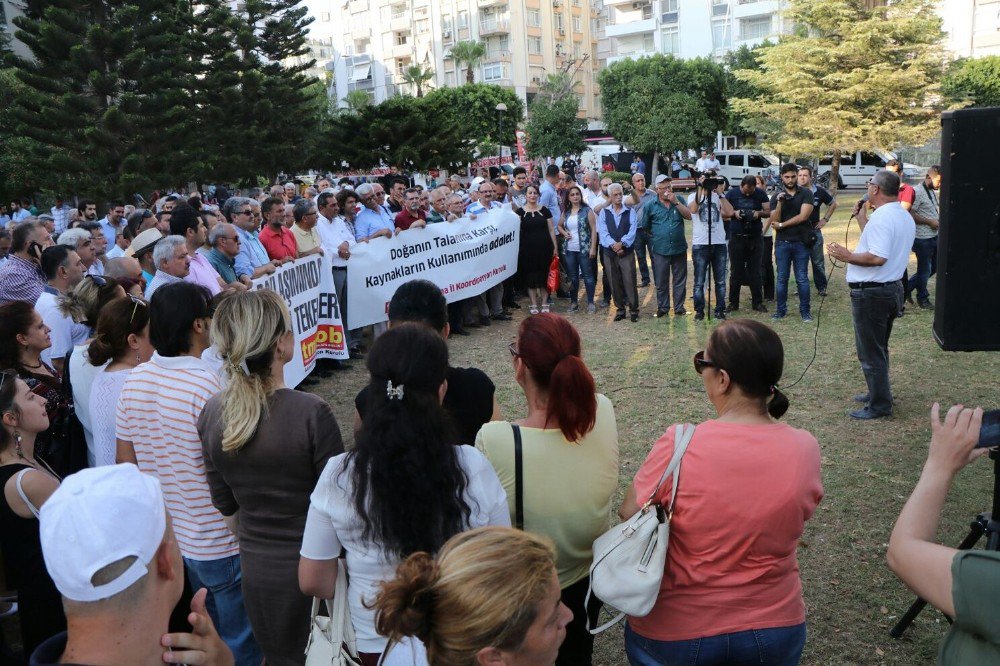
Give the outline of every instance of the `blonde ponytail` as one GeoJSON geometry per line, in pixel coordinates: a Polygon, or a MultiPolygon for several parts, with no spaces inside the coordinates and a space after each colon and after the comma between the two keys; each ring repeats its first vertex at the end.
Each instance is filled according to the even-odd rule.
{"type": "Polygon", "coordinates": [[[254,435],[261,420],[267,413],[267,399],[272,391],[271,368],[278,340],[291,329],[289,312],[284,301],[276,292],[264,289],[233,294],[222,301],[213,318],[211,330],[211,341],[224,361],[228,387],[223,392],[223,427],[222,450],[228,452],[238,452],[254,435]]]}

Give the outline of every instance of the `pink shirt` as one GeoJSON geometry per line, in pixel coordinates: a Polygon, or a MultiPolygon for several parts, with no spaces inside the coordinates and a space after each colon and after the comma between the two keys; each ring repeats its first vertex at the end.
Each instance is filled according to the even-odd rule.
{"type": "Polygon", "coordinates": [[[214,296],[223,290],[219,283],[219,274],[212,266],[208,260],[199,252],[189,253],[190,265],[188,274],[183,280],[206,287],[211,293],[214,296]]]}
{"type": "MultiPolygon", "coordinates": [[[[778,423],[763,425],[730,424],[711,420],[699,425],[682,461],[677,498],[674,507],[667,563],[656,605],[646,617],[627,619],[632,629],[643,637],[663,641],[685,640],[747,630],[793,626],[806,620],[795,548],[807,521],[823,496],[818,442],[809,432],[778,423]]],[[[633,481],[640,507],[650,495],[673,453],[673,426],[656,443],[633,481]]],[[[668,479],[657,500],[666,506],[672,488],[668,479]]]]}

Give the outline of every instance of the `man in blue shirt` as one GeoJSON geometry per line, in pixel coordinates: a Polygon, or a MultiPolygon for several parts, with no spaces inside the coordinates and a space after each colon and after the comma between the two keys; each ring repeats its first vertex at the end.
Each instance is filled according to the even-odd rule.
{"type": "Polygon", "coordinates": [[[539,190],[539,205],[547,208],[552,215],[552,223],[555,228],[561,218],[561,209],[557,187],[559,180],[560,168],[554,164],[550,164],[546,169],[545,174],[545,179],[541,184],[539,190]]]}
{"type": "Polygon", "coordinates": [[[117,235],[120,233],[124,225],[125,209],[124,202],[117,200],[109,202],[109,207],[107,215],[98,222],[107,241],[106,246],[113,248],[116,244],[117,235]]]}
{"type": "Polygon", "coordinates": [[[356,190],[359,200],[363,207],[355,219],[355,233],[357,242],[365,242],[380,237],[391,238],[395,230],[394,220],[376,198],[376,190],[373,184],[366,183],[359,186],[356,190]]]}
{"type": "Polygon", "coordinates": [[[244,277],[251,279],[274,273],[277,266],[282,262],[272,262],[268,256],[256,233],[258,227],[249,198],[243,197],[231,197],[225,204],[223,212],[229,222],[235,226],[240,240],[240,247],[235,259],[235,273],[242,282],[244,277]]]}
{"type": "Polygon", "coordinates": [[[614,183],[607,188],[611,204],[603,209],[597,220],[597,231],[604,258],[604,265],[610,277],[613,296],[617,312],[614,321],[625,320],[626,301],[630,310],[632,323],[638,320],[638,295],[636,279],[636,266],[633,248],[637,231],[637,220],[632,210],[623,204],[623,190],[620,184],[614,183]]]}
{"type": "Polygon", "coordinates": [[[687,242],[685,236],[684,221],[691,219],[692,214],[684,199],[673,192],[671,178],[665,174],[659,174],[655,183],[657,197],[644,205],[642,225],[649,239],[649,247],[652,260],[657,296],[657,317],[664,317],[670,312],[670,298],[672,293],[674,313],[679,316],[688,314],[684,306],[687,274],[687,242]]]}

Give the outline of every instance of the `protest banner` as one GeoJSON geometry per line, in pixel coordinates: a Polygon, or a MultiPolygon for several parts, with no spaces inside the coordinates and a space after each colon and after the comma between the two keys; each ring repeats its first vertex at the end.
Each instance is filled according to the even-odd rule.
{"type": "Polygon", "coordinates": [[[513,275],[517,268],[520,220],[508,207],[478,215],[476,220],[465,218],[449,223],[430,224],[425,228],[409,229],[390,238],[379,238],[367,243],[360,243],[353,248],[348,264],[347,291],[349,325],[351,329],[386,321],[389,301],[400,285],[413,279],[426,279],[439,286],[449,303],[476,296],[513,275]]]}
{"type": "Polygon", "coordinates": [[[331,264],[327,258],[321,255],[312,255],[285,264],[277,268],[275,273],[253,280],[253,289],[272,289],[284,298],[291,315],[291,323],[295,341],[293,358],[285,366],[285,384],[290,387],[296,386],[314,369],[316,360],[324,358],[349,359],[338,300],[333,281],[331,264]]]}

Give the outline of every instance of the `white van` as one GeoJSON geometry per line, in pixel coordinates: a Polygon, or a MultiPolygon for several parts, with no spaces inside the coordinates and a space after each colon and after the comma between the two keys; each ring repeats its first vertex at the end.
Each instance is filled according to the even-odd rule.
{"type": "MultiPolygon", "coordinates": [[[[877,171],[884,169],[887,161],[894,158],[894,154],[858,151],[853,154],[845,154],[841,156],[838,189],[849,188],[863,188],[877,171]]],[[[912,183],[922,176],[926,169],[915,164],[903,163],[904,178],[912,183]]],[[[816,176],[820,177],[830,172],[832,163],[832,156],[828,155],[819,160],[819,164],[816,176]]]]}
{"type": "Polygon", "coordinates": [[[773,155],[751,150],[736,149],[715,152],[716,158],[720,162],[719,175],[728,179],[731,184],[738,184],[745,175],[763,175],[765,171],[770,170],[776,174],[780,165],[778,158],[773,155]]]}

